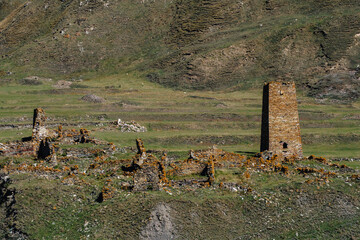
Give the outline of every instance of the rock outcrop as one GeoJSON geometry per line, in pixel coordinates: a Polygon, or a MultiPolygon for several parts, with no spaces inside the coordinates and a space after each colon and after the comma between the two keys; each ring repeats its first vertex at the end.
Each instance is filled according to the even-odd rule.
{"type": "Polygon", "coordinates": [[[146,226],[143,230],[140,235],[140,240],[168,240],[176,238],[176,229],[171,214],[171,207],[166,204],[160,202],[151,213],[150,217],[150,221],[148,222],[146,226]]]}

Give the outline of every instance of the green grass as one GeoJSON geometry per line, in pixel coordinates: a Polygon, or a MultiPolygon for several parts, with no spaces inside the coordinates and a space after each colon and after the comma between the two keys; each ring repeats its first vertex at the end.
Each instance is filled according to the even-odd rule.
{"type": "Polygon", "coordinates": [[[315,153],[315,155],[327,157],[331,156],[332,157],[342,158],[340,157],[358,158],[360,155],[360,151],[358,146],[359,144],[358,142],[354,142],[352,143],[344,144],[340,143],[336,144],[332,144],[326,145],[320,144],[313,146],[305,146],[304,148],[304,152],[305,156],[309,156],[313,153],[315,153]]]}
{"type": "MultiPolygon", "coordinates": [[[[356,208],[349,213],[344,212],[336,204],[339,199],[347,200],[349,196],[346,192],[339,196],[335,195],[337,190],[330,187],[323,187],[318,190],[314,186],[300,185],[294,186],[281,183],[282,176],[276,175],[271,179],[266,175],[259,174],[256,178],[256,184],[264,187],[257,190],[255,194],[236,193],[222,190],[206,189],[179,192],[175,189],[170,189],[172,196],[164,191],[156,192],[134,193],[123,191],[117,192],[114,198],[100,204],[95,202],[96,195],[91,194],[91,191],[99,191],[99,187],[89,186],[65,186],[56,182],[59,180],[47,180],[32,176],[14,176],[14,180],[21,195],[17,195],[18,223],[34,239],[63,239],[70,236],[74,238],[82,238],[86,236],[96,239],[107,239],[111,238],[128,239],[137,239],[141,231],[149,221],[150,212],[159,204],[165,204],[171,208],[172,224],[176,225],[177,233],[180,239],[188,239],[194,237],[204,237],[208,239],[230,238],[234,236],[289,239],[296,238],[302,239],[317,238],[321,239],[342,237],[358,236],[359,232],[357,228],[359,221],[356,208]],[[280,181],[277,188],[265,182],[275,178],[280,181]],[[304,205],[299,205],[298,199],[305,200],[304,205]],[[298,194],[296,190],[303,191],[298,194]]],[[[351,189],[358,192],[358,186],[351,189]]]]}
{"type": "MultiPolygon", "coordinates": [[[[55,80],[34,86],[27,86],[19,85],[15,82],[0,87],[1,98],[0,117],[2,124],[31,125],[33,109],[37,107],[43,107],[49,118],[48,124],[56,125],[63,123],[75,125],[64,128],[76,128],[80,126],[92,130],[91,135],[103,140],[113,142],[120,147],[127,146],[135,146],[135,138],[142,138],[145,142],[147,149],[155,149],[177,152],[186,152],[190,149],[201,149],[210,147],[215,144],[228,151],[241,152],[257,152],[259,149],[262,95],[260,89],[230,92],[195,91],[187,92],[169,89],[147,81],[138,74],[124,73],[110,76],[85,80],[79,83],[88,88],[74,89],[54,89],[55,80]],[[102,123],[105,127],[119,118],[126,121],[134,120],[147,127],[149,131],[144,133],[123,133],[118,130],[101,130],[101,126],[92,125],[92,123],[102,123]],[[81,97],[90,93],[106,98],[106,102],[101,104],[95,104],[82,101],[81,97]]],[[[300,91],[297,98],[301,101],[299,107],[305,155],[313,154],[328,157],[359,157],[360,153],[358,149],[360,129],[357,120],[343,120],[351,116],[356,116],[360,107],[359,102],[343,105],[327,105],[315,103],[313,99],[307,97],[300,91]]],[[[21,129],[1,129],[0,140],[4,142],[10,140],[18,140],[23,137],[31,135],[31,128],[21,129]]]]}

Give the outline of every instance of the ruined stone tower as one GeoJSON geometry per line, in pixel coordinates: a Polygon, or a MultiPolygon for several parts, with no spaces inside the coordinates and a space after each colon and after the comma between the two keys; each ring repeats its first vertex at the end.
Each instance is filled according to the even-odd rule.
{"type": "Polygon", "coordinates": [[[262,152],[266,150],[270,151],[282,157],[288,157],[292,156],[299,157],[303,157],[298,113],[295,84],[294,82],[271,82],[264,85],[263,92],[262,126],[261,131],[261,147],[260,151],[262,152]]]}
{"type": "Polygon", "coordinates": [[[40,141],[45,138],[47,137],[47,130],[45,126],[46,118],[46,116],[44,110],[41,108],[36,108],[35,110],[34,108],[33,123],[33,131],[32,136],[33,140],[40,141]]]}

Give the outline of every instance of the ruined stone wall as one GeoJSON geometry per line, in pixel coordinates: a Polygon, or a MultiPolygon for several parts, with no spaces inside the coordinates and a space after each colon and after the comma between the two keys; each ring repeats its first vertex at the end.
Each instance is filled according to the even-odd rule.
{"type": "Polygon", "coordinates": [[[301,157],[303,156],[300,132],[300,128],[296,95],[295,82],[271,82],[264,85],[263,96],[262,129],[261,136],[261,151],[269,150],[283,157],[287,157],[292,156],[301,157]]]}

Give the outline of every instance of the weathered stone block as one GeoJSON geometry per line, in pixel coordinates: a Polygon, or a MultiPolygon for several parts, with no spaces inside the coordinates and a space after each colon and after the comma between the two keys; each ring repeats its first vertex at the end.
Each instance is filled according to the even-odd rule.
{"type": "Polygon", "coordinates": [[[134,177],[134,186],[133,190],[136,191],[157,190],[159,190],[160,186],[160,174],[159,167],[155,164],[145,164],[139,169],[135,172],[134,177]]]}

